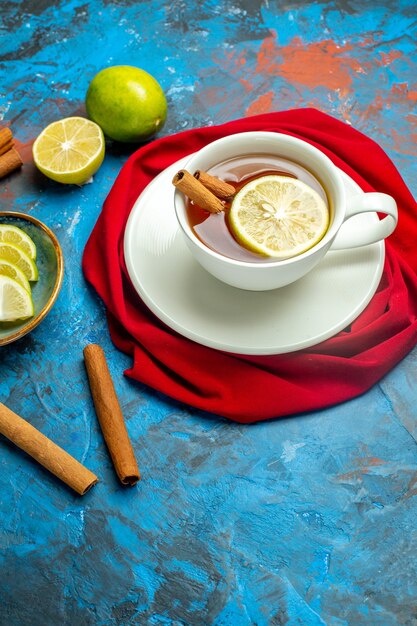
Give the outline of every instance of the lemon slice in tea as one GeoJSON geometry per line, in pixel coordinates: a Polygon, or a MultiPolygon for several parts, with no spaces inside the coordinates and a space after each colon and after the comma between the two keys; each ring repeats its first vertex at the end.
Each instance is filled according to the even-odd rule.
{"type": "Polygon", "coordinates": [[[25,275],[29,281],[38,281],[38,270],[35,263],[22,249],[15,245],[10,243],[0,243],[0,260],[4,259],[17,266],[25,275]]]}
{"type": "Polygon", "coordinates": [[[46,127],[35,140],[33,147],[33,155],[35,163],[41,172],[55,181],[62,183],[82,185],[88,181],[98,169],[102,163],[105,153],[105,142],[102,130],[96,123],[81,117],[70,117],[55,122],[46,127]]]}
{"type": "Polygon", "coordinates": [[[0,322],[8,322],[27,318],[34,316],[34,307],[31,295],[25,288],[16,281],[8,276],[0,275],[0,322]]]}
{"type": "Polygon", "coordinates": [[[21,229],[15,226],[7,224],[0,224],[0,243],[11,243],[22,249],[31,259],[36,260],[36,247],[32,239],[21,229]]]}
{"type": "Polygon", "coordinates": [[[254,252],[279,259],[289,258],[307,251],[321,240],[329,226],[329,211],[325,201],[317,192],[301,180],[281,175],[268,175],[253,180],[242,187],[233,200],[229,215],[230,228],[241,245],[254,252]]]}

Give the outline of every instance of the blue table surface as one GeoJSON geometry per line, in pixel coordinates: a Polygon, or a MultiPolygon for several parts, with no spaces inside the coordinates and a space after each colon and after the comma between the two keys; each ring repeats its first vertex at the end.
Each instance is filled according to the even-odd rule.
{"type": "Polygon", "coordinates": [[[131,361],[111,344],[103,305],[80,272],[82,251],[116,176],[135,146],[108,146],[106,157],[92,184],[81,187],[56,185],[37,171],[30,159],[32,140],[51,121],[75,114],[85,115],[84,100],[88,84],[98,70],[114,64],[138,65],[155,76],[164,88],[170,107],[162,135],[269,111],[312,106],[343,120],[376,140],[392,158],[412,192],[416,196],[417,116],[416,3],[411,0],[375,3],[365,0],[284,3],[277,0],[173,0],[7,1],[0,3],[0,121],[12,127],[25,161],[23,169],[0,181],[0,207],[29,213],[46,223],[58,236],[65,258],[65,278],[57,303],[43,323],[27,337],[0,349],[0,401],[20,414],[100,476],[100,483],[81,498],[5,440],[0,439],[0,622],[1,626],[110,625],[205,625],[228,626],[271,625],[417,625],[416,507],[417,479],[417,350],[413,351],[378,384],[361,397],[323,411],[244,427],[179,403],[122,375],[131,361]],[[103,346],[143,476],[135,488],[123,488],[115,476],[94,411],[81,352],[90,341],[103,346]]]}

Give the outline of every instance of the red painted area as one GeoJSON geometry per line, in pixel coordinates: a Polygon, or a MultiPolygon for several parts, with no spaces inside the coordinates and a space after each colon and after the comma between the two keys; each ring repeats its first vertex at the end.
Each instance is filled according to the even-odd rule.
{"type": "Polygon", "coordinates": [[[239,78],[239,83],[246,89],[244,90],[248,92],[252,91],[253,87],[253,86],[248,80],[241,78],[240,80],[239,78]]]}
{"type": "Polygon", "coordinates": [[[380,64],[384,66],[388,66],[389,65],[395,60],[402,57],[403,55],[402,51],[396,50],[392,50],[388,53],[380,52],[381,57],[381,61],[380,64]]]}
{"type": "Polygon", "coordinates": [[[373,474],[372,467],[379,467],[387,462],[377,457],[365,457],[361,458],[359,457],[355,459],[356,463],[359,467],[357,469],[341,474],[337,477],[340,482],[344,482],[359,481],[362,479],[362,475],[367,474],[373,474]]]}
{"type": "Polygon", "coordinates": [[[269,91],[261,95],[247,108],[245,112],[245,116],[250,116],[258,114],[267,113],[273,110],[273,105],[274,91],[269,91]]]}
{"type": "Polygon", "coordinates": [[[398,133],[393,127],[391,130],[391,135],[393,142],[393,149],[402,154],[413,156],[417,156],[417,133],[412,134],[408,134],[406,137],[402,134],[398,133]]]}
{"type": "Polygon", "coordinates": [[[417,131],[417,115],[415,114],[410,114],[406,116],[407,123],[408,121],[412,127],[417,131]]]}
{"type": "Polygon", "coordinates": [[[362,116],[365,119],[379,117],[382,111],[387,107],[387,103],[385,99],[379,94],[370,105],[363,111],[362,116]]]}
{"type": "Polygon", "coordinates": [[[22,142],[15,138],[15,146],[20,155],[22,160],[24,164],[33,162],[32,149],[33,144],[36,139],[32,139],[26,142],[22,142]]]}
{"type": "Polygon", "coordinates": [[[371,48],[378,45],[380,43],[380,39],[377,35],[377,31],[375,32],[370,32],[364,33],[363,38],[354,45],[356,45],[360,47],[367,47],[371,48]]]}
{"type": "Polygon", "coordinates": [[[413,102],[417,101],[417,89],[414,89],[415,85],[410,89],[409,83],[405,82],[403,83],[394,83],[392,87],[392,91],[393,95],[399,96],[405,99],[410,100],[413,102]]]}
{"type": "Polygon", "coordinates": [[[374,466],[378,466],[382,465],[386,463],[386,461],[380,458],[376,457],[364,457],[363,459],[359,459],[359,461],[365,465],[370,467],[374,466]]]}
{"type": "Polygon", "coordinates": [[[405,492],[404,498],[407,499],[416,495],[417,495],[417,473],[415,472],[414,472],[408,484],[406,494],[405,492]]]}
{"type": "Polygon", "coordinates": [[[407,96],[408,92],[408,83],[404,82],[406,83],[394,83],[392,87],[392,93],[395,95],[403,96],[407,96]]]}
{"type": "Polygon", "coordinates": [[[211,87],[200,90],[197,96],[198,100],[202,101],[209,105],[215,105],[219,103],[224,103],[227,99],[227,94],[223,91],[215,87],[211,87]]]}
{"type": "Polygon", "coordinates": [[[351,53],[354,49],[353,45],[349,44],[340,45],[332,40],[325,40],[308,44],[304,43],[300,37],[295,37],[288,46],[280,46],[275,35],[274,37],[268,37],[263,41],[257,57],[256,73],[281,76],[290,82],[297,82],[309,88],[321,86],[331,90],[338,90],[342,96],[348,95],[352,82],[352,72],[363,73],[364,69],[351,53]]]}

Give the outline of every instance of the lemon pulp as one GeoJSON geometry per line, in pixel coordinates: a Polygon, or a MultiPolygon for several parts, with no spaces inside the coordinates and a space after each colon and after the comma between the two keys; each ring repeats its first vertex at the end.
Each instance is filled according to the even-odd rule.
{"type": "Polygon", "coordinates": [[[244,186],[233,199],[229,214],[229,221],[232,232],[239,243],[253,252],[279,259],[285,259],[302,253],[310,249],[322,239],[329,225],[329,211],[325,201],[315,190],[301,180],[281,175],[268,175],[253,180],[244,186]]]}
{"type": "Polygon", "coordinates": [[[17,266],[4,259],[0,258],[0,275],[4,275],[9,277],[13,279],[24,287],[27,291],[31,292],[31,288],[27,278],[21,269],[17,266]]]}
{"type": "Polygon", "coordinates": [[[33,155],[35,163],[39,170],[51,179],[62,183],[82,185],[88,181],[99,168],[104,158],[105,150],[105,144],[103,132],[96,123],[81,117],[72,117],[54,122],[45,128],[36,139],[33,146],[33,155]]]}
{"type": "Polygon", "coordinates": [[[11,277],[0,274],[0,321],[5,322],[14,321],[20,319],[25,319],[34,315],[34,308],[31,294],[20,284],[11,277]]]}
{"type": "Polygon", "coordinates": [[[0,259],[3,259],[17,266],[24,274],[29,281],[34,281],[38,280],[38,270],[35,263],[22,249],[15,245],[10,243],[0,243],[0,259]]]}
{"type": "Polygon", "coordinates": [[[0,224],[0,242],[7,243],[11,243],[17,246],[23,250],[32,260],[36,260],[36,247],[32,239],[21,229],[15,226],[7,224],[0,224]]]}

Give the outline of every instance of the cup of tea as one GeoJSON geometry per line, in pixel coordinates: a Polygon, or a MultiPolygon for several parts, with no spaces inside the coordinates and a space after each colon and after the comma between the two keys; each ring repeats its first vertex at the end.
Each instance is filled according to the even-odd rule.
{"type": "MultiPolygon", "coordinates": [[[[346,190],[342,173],[325,154],[310,144],[298,138],[282,133],[255,131],[231,135],[212,142],[190,156],[182,171],[191,176],[196,172],[207,174],[234,190],[229,199],[215,198],[221,205],[214,204],[214,210],[210,212],[202,208],[177,186],[174,195],[175,213],[186,243],[194,258],[211,274],[225,283],[238,288],[250,290],[270,290],[287,285],[303,277],[321,261],[328,251],[365,246],[382,240],[394,232],[398,219],[396,200],[386,194],[378,192],[351,194],[346,190]],[[318,241],[306,250],[284,258],[278,258],[247,246],[244,238],[238,237],[230,226],[230,217],[233,211],[232,205],[245,190],[257,185],[254,181],[269,178],[276,180],[292,180],[292,187],[308,188],[323,212],[327,211],[326,226],[318,241]],[[382,219],[366,220],[357,231],[348,228],[344,229],[344,225],[351,217],[369,212],[385,214],[382,219]]],[[[263,206],[269,210],[267,201],[263,206]]]]}

